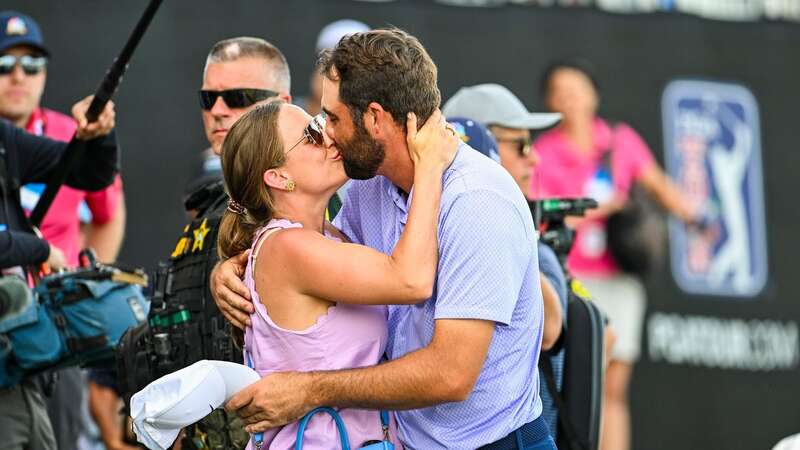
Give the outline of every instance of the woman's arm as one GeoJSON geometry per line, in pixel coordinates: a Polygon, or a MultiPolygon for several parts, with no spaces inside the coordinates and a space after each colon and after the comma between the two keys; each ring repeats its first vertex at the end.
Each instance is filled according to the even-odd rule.
{"type": "Polygon", "coordinates": [[[684,199],[683,195],[677,187],[663,171],[654,163],[649,169],[645,170],[637,181],[654,197],[663,208],[685,222],[691,223],[698,219],[697,213],[693,207],[684,199]]]}
{"type": "Polygon", "coordinates": [[[277,233],[260,251],[273,262],[259,270],[274,270],[282,266],[289,281],[305,294],[330,300],[362,304],[407,304],[420,302],[430,297],[435,280],[438,255],[437,232],[443,173],[452,161],[460,141],[446,128],[438,111],[417,133],[416,118],[409,118],[407,139],[411,158],[414,163],[414,180],[412,200],[407,224],[391,255],[387,255],[361,245],[335,242],[313,231],[304,229],[290,229],[277,233]]]}

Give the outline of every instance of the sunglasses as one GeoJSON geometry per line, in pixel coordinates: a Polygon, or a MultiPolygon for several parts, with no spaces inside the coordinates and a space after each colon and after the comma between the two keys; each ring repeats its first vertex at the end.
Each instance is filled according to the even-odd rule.
{"type": "Polygon", "coordinates": [[[20,56],[8,55],[2,55],[0,58],[0,75],[6,75],[12,73],[17,64],[19,64],[26,75],[35,75],[40,73],[47,65],[47,58],[44,56],[38,56],[24,55],[20,56]]]}
{"type": "Polygon", "coordinates": [[[318,146],[324,146],[324,138],[323,136],[326,120],[323,114],[316,115],[303,130],[303,137],[286,152],[286,155],[299,145],[305,141],[306,143],[318,146]]]}
{"type": "Polygon", "coordinates": [[[279,95],[279,93],[271,90],[242,88],[243,89],[233,89],[221,91],[201,90],[199,92],[200,105],[203,110],[210,110],[216,102],[220,96],[229,108],[246,108],[251,106],[256,103],[279,95]]]}
{"type": "Polygon", "coordinates": [[[498,143],[504,142],[507,143],[514,143],[517,147],[517,151],[519,155],[525,157],[529,155],[532,144],[532,140],[530,137],[510,139],[495,138],[498,143]]]}

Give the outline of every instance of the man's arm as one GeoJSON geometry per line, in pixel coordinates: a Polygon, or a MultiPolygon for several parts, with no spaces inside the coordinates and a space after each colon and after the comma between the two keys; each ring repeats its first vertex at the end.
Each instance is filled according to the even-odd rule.
{"type": "Polygon", "coordinates": [[[313,408],[325,405],[360,408],[401,410],[421,408],[443,403],[464,401],[468,398],[480,374],[489,349],[495,326],[494,322],[479,320],[446,319],[436,321],[433,337],[428,346],[392,361],[368,368],[326,372],[280,373],[270,375],[235,395],[226,406],[226,410],[238,413],[251,432],[258,432],[297,420],[313,408]],[[295,404],[292,408],[273,409],[274,405],[282,405],[295,404]],[[298,393],[305,393],[299,402],[297,398],[298,393]]]}
{"type": "Polygon", "coordinates": [[[50,254],[50,247],[47,241],[41,239],[35,235],[27,232],[5,230],[0,232],[0,269],[18,266],[28,266],[37,265],[47,261],[50,254]]]}
{"type": "Polygon", "coordinates": [[[554,346],[561,334],[563,327],[563,322],[562,309],[557,292],[548,279],[544,274],[540,273],[540,279],[544,309],[544,321],[541,347],[543,352],[549,350],[554,346]]]}
{"type": "MultiPolygon", "coordinates": [[[[86,146],[86,151],[69,174],[65,184],[77,189],[95,191],[111,184],[118,167],[118,149],[115,136],[112,130],[114,126],[114,117],[113,102],[108,103],[96,122],[87,124],[85,114],[92,97],[88,97],[73,106],[73,116],[78,123],[77,135],[81,141],[77,144],[86,146]]],[[[46,182],[67,146],[67,143],[33,135],[15,129],[11,134],[18,149],[17,154],[21,183],[26,184],[30,182],[46,182]]]]}
{"type": "Polygon", "coordinates": [[[250,295],[249,289],[242,280],[250,251],[248,250],[238,255],[216,264],[210,276],[209,282],[212,296],[218,308],[225,318],[235,327],[241,330],[251,325],[249,315],[255,312],[250,295]]]}
{"type": "Polygon", "coordinates": [[[566,277],[557,256],[551,248],[539,241],[537,245],[542,294],[544,305],[544,328],[542,340],[542,350],[546,351],[551,349],[558,340],[563,329],[566,314],[567,302],[567,288],[566,277]]]}
{"type": "Polygon", "coordinates": [[[698,219],[698,213],[686,199],[679,189],[657,164],[653,164],[643,172],[638,180],[644,187],[658,202],[663,208],[683,221],[689,223],[691,223],[698,219]]]}
{"type": "MultiPolygon", "coordinates": [[[[237,394],[226,407],[238,413],[251,427],[249,431],[258,431],[294,421],[315,406],[322,404],[368,408],[413,409],[442,403],[462,401],[468,398],[479,376],[488,353],[496,323],[509,324],[512,318],[522,284],[536,255],[532,221],[529,212],[516,208],[509,200],[491,192],[471,192],[453,201],[444,214],[440,232],[440,254],[434,328],[430,343],[423,348],[376,367],[334,372],[272,374],[237,394]]],[[[530,287],[538,291],[538,283],[530,287]]],[[[530,330],[534,337],[539,330],[530,330]]]]}

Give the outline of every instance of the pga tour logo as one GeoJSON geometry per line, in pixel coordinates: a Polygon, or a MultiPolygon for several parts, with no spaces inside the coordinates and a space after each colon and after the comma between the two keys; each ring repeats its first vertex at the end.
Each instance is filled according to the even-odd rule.
{"type": "Polygon", "coordinates": [[[671,220],[669,228],[672,274],[681,289],[689,293],[739,297],[754,297],[761,291],[767,281],[767,262],[758,105],[750,91],[741,85],[704,81],[676,80],[667,85],[662,98],[662,113],[665,143],[665,161],[668,172],[691,204],[704,212],[703,226],[698,228],[687,227],[677,220],[671,220]]]}

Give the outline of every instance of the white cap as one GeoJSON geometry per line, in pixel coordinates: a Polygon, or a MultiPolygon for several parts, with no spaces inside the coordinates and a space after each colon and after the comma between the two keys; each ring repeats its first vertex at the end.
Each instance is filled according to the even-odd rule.
{"type": "Polygon", "coordinates": [[[508,128],[521,129],[541,129],[551,127],[561,120],[561,113],[535,113],[529,112],[522,102],[508,89],[498,84],[489,83],[460,88],[445,104],[441,112],[447,117],[464,117],[472,119],[488,126],[495,125],[508,128]]]}
{"type": "Polygon", "coordinates": [[[335,47],[343,36],[372,30],[369,26],[361,22],[351,19],[341,19],[325,26],[320,32],[317,39],[316,48],[317,52],[335,47]]]}
{"type": "Polygon", "coordinates": [[[155,380],[142,390],[133,395],[131,402],[131,416],[133,420],[133,428],[139,442],[152,449],[166,450],[173,444],[181,429],[198,421],[223,405],[238,391],[260,379],[258,373],[243,365],[230,362],[202,360],[190,366],[155,380]]]}
{"type": "Polygon", "coordinates": [[[800,434],[795,434],[780,441],[772,450],[800,450],[800,434]]]}

